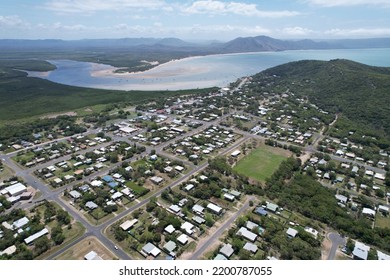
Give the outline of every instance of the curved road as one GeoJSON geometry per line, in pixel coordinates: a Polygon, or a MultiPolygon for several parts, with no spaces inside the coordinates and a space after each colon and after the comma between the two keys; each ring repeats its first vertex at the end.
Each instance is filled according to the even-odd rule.
{"type": "Polygon", "coordinates": [[[336,252],[339,247],[343,247],[346,245],[346,241],[344,237],[343,237],[337,233],[333,232],[332,232],[328,234],[328,237],[331,242],[332,242],[332,246],[328,256],[327,260],[334,260],[335,258],[336,252]]]}

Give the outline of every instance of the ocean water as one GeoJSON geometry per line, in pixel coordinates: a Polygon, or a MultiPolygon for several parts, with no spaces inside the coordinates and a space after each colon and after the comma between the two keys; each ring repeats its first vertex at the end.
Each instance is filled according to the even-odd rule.
{"type": "Polygon", "coordinates": [[[58,83],[75,86],[105,89],[122,90],[172,90],[201,88],[217,86],[222,88],[241,77],[255,74],[264,70],[284,63],[306,59],[322,60],[341,59],[347,59],[374,66],[390,67],[390,49],[381,49],[324,50],[268,52],[237,54],[213,55],[208,56],[187,58],[166,63],[144,72],[121,74],[113,74],[114,67],[108,65],[67,60],[50,60],[49,62],[55,65],[57,69],[44,74],[40,72],[28,71],[29,76],[43,78],[58,83]]]}

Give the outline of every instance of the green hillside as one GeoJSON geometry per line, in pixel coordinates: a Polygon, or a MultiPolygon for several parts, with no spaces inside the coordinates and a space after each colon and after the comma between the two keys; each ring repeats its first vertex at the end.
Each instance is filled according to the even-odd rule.
{"type": "Polygon", "coordinates": [[[280,93],[290,90],[298,97],[303,98],[307,98],[322,109],[332,113],[340,113],[341,117],[340,119],[341,125],[350,126],[353,131],[363,127],[375,133],[390,136],[390,68],[374,67],[346,60],[333,60],[328,62],[322,61],[304,61],[294,62],[275,67],[267,70],[254,76],[254,79],[272,79],[271,85],[274,90],[280,91],[280,93]]]}

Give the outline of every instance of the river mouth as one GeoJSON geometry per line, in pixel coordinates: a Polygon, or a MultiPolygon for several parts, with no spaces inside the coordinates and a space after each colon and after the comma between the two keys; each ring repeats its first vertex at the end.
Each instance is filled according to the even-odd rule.
{"type": "Polygon", "coordinates": [[[27,71],[29,77],[43,78],[57,83],[74,86],[102,89],[119,90],[143,90],[147,91],[164,90],[177,90],[216,87],[224,87],[242,77],[255,74],[268,68],[289,62],[306,59],[324,60],[339,59],[348,59],[374,66],[390,66],[390,49],[364,49],[346,50],[325,50],[247,53],[215,55],[185,58],[158,65],[151,69],[143,72],[129,73],[125,72],[118,73],[119,68],[103,64],[66,60],[48,60],[58,68],[52,71],[46,72],[27,71]]]}

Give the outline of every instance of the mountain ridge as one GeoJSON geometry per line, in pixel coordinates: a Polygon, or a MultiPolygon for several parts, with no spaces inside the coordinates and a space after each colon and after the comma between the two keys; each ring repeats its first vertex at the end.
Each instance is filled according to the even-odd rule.
{"type": "Polygon", "coordinates": [[[329,49],[376,48],[390,48],[390,38],[356,39],[326,40],[313,40],[309,39],[291,40],[283,40],[261,35],[254,37],[239,37],[227,42],[212,42],[208,44],[202,44],[189,42],[176,38],[130,38],[108,39],[92,39],[72,40],[50,39],[29,40],[27,39],[0,39],[0,50],[7,50],[49,49],[51,50],[62,49],[96,49],[109,48],[118,49],[139,50],[146,46],[155,51],[169,47],[174,51],[178,50],[183,51],[197,51],[209,54],[245,52],[273,51],[296,50],[321,49],[329,49]]]}

